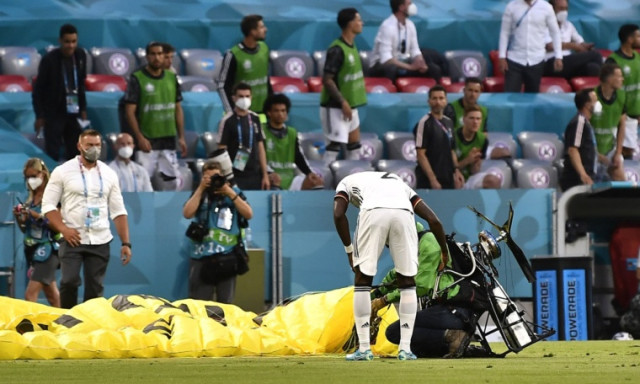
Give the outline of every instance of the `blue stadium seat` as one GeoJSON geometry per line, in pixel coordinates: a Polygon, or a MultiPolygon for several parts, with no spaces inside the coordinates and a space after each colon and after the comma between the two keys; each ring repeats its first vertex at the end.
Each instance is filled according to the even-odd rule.
{"type": "Polygon", "coordinates": [[[299,143],[303,152],[305,156],[308,160],[321,160],[324,154],[326,143],[324,133],[315,131],[317,132],[298,132],[298,137],[299,143]]]}
{"type": "Polygon", "coordinates": [[[552,163],[548,161],[525,159],[515,159],[511,164],[516,182],[517,188],[531,188],[535,189],[552,188],[558,188],[558,175],[557,170],[552,163]]]}
{"type": "Polygon", "coordinates": [[[382,159],[377,162],[376,167],[377,170],[383,172],[389,172],[393,173],[397,175],[408,185],[412,188],[416,188],[416,178],[415,171],[416,163],[411,161],[403,160],[394,160],[382,159]]]}
{"type": "Polygon", "coordinates": [[[538,132],[524,131],[517,135],[523,154],[523,158],[528,159],[534,159],[552,162],[563,156],[564,145],[556,133],[544,132],[538,132]]]}
{"type": "Polygon", "coordinates": [[[487,132],[489,143],[487,150],[487,157],[490,157],[491,152],[496,148],[504,148],[508,149],[511,154],[511,157],[515,158],[517,155],[517,146],[516,142],[511,133],[507,132],[492,132],[487,132]]]}
{"type": "Polygon", "coordinates": [[[382,141],[378,138],[377,134],[372,132],[361,132],[360,135],[361,148],[360,153],[360,159],[368,161],[374,163],[381,159],[383,155],[383,145],[382,141]]]}
{"type": "Polygon", "coordinates": [[[5,46],[7,47],[0,47],[0,74],[9,75],[19,75],[23,76],[29,80],[36,76],[41,57],[35,48],[31,47],[5,46]]]}
{"type": "Polygon", "coordinates": [[[183,73],[187,76],[195,76],[206,77],[214,80],[217,78],[222,66],[223,56],[219,50],[207,49],[183,49],[178,53],[184,62],[185,68],[183,73]]]}

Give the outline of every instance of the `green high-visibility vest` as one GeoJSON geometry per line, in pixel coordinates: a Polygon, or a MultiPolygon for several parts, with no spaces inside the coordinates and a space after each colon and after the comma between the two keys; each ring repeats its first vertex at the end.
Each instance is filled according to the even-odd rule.
{"type": "Polygon", "coordinates": [[[616,90],[614,94],[615,96],[613,103],[609,104],[601,97],[601,89],[599,85],[595,91],[603,108],[601,114],[592,114],[590,121],[595,133],[597,149],[600,154],[606,155],[615,147],[616,141],[617,131],[620,119],[624,111],[625,100],[626,96],[624,90],[616,90]]]}
{"type": "MultiPolygon", "coordinates": [[[[454,107],[455,119],[453,120],[454,124],[454,129],[457,129],[463,126],[463,121],[465,109],[464,108],[462,98],[450,104],[454,107]]],[[[486,131],[486,123],[488,112],[487,108],[483,106],[478,105],[482,112],[482,120],[480,130],[486,131]]]]}
{"type": "Polygon", "coordinates": [[[640,116],[640,54],[634,51],[632,59],[625,58],[615,51],[608,57],[615,61],[622,69],[624,80],[624,90],[626,93],[626,102],[625,104],[628,114],[632,116],[640,116]]]}
{"type": "Polygon", "coordinates": [[[176,102],[177,86],[176,75],[170,71],[164,71],[160,78],[151,78],[141,70],[133,72],[133,76],[137,78],[140,86],[140,99],[137,108],[137,112],[138,122],[140,130],[145,137],[151,139],[156,138],[177,136],[176,117],[176,102]]]}
{"type": "MultiPolygon", "coordinates": [[[[338,46],[342,49],[344,57],[343,63],[335,79],[336,84],[342,95],[348,102],[351,107],[354,108],[366,104],[367,98],[361,61],[357,48],[354,43],[352,47],[344,43],[341,39],[337,39],[331,44],[330,48],[334,46],[338,46]]],[[[323,86],[321,93],[321,105],[326,105],[330,97],[328,93],[323,86]]]]}
{"type": "Polygon", "coordinates": [[[283,138],[276,137],[265,124],[263,129],[265,140],[265,146],[267,162],[270,167],[281,177],[281,189],[288,190],[295,176],[295,144],[297,135],[297,131],[291,127],[286,127],[287,133],[283,138]]]}
{"type": "MultiPolygon", "coordinates": [[[[483,149],[486,139],[485,133],[479,130],[476,134],[473,140],[469,142],[465,142],[460,138],[462,130],[462,128],[458,128],[454,134],[456,150],[456,154],[459,162],[460,161],[467,157],[472,149],[474,148],[483,149]]],[[[470,175],[470,170],[468,166],[461,170],[461,171],[466,180],[470,175]]]]}
{"type": "Polygon", "coordinates": [[[235,83],[244,82],[251,86],[251,91],[252,101],[250,109],[257,113],[262,113],[263,106],[265,101],[268,96],[268,77],[269,49],[267,45],[263,42],[259,40],[256,53],[249,53],[241,49],[239,45],[236,45],[230,49],[236,60],[236,68],[235,83]]]}

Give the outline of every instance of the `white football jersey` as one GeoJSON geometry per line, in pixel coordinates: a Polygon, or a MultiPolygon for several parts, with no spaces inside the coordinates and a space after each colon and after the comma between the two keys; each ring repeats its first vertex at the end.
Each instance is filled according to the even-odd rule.
{"type": "Polygon", "coordinates": [[[367,210],[378,208],[384,208],[405,209],[413,212],[411,199],[417,196],[416,192],[407,185],[403,180],[393,173],[383,172],[360,172],[348,176],[341,180],[336,189],[336,196],[342,193],[346,193],[350,202],[358,208],[367,210]]]}

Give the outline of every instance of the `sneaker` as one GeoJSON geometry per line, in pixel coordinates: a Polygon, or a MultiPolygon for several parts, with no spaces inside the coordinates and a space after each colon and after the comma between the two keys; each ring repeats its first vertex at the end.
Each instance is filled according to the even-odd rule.
{"type": "Polygon", "coordinates": [[[371,350],[369,349],[363,352],[359,350],[358,350],[354,353],[346,355],[346,360],[349,361],[369,361],[373,360],[374,356],[371,350]]]}
{"type": "Polygon", "coordinates": [[[449,351],[446,355],[442,356],[445,358],[457,358],[462,357],[471,340],[471,334],[462,330],[454,330],[450,329],[445,331],[445,341],[448,345],[449,351]]]}
{"type": "Polygon", "coordinates": [[[417,358],[417,356],[411,352],[408,352],[404,350],[400,350],[398,354],[398,360],[403,360],[401,361],[408,360],[416,360],[417,358]]]}

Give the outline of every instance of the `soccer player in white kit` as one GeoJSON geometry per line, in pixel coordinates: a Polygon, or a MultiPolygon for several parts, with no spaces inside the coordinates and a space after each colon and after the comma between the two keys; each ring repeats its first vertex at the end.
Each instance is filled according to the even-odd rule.
{"type": "Polygon", "coordinates": [[[418,267],[418,241],[413,212],[426,221],[442,249],[442,259],[439,270],[443,269],[449,257],[444,230],[438,218],[428,205],[407,185],[396,174],[381,172],[360,172],[345,177],[337,186],[334,201],[334,222],[338,233],[344,245],[351,267],[355,273],[354,286],[354,313],[356,329],[359,340],[359,348],[355,353],[346,355],[347,360],[373,360],[373,355],[370,348],[370,327],[371,303],[370,294],[373,277],[376,273],[378,260],[386,244],[388,244],[397,274],[398,285],[401,293],[399,308],[399,315],[401,326],[401,336],[398,356],[399,360],[413,360],[417,357],[411,352],[410,345],[417,309],[417,298],[414,278],[418,267]],[[353,242],[350,235],[349,224],[346,214],[349,202],[360,209],[353,242]]]}

